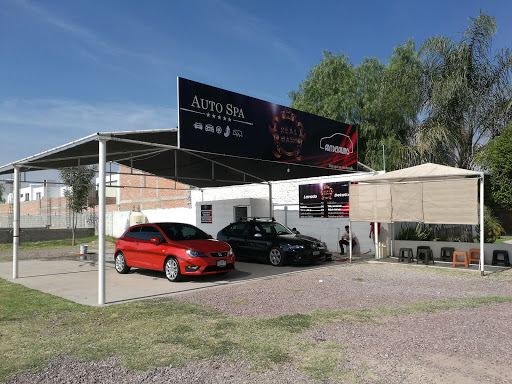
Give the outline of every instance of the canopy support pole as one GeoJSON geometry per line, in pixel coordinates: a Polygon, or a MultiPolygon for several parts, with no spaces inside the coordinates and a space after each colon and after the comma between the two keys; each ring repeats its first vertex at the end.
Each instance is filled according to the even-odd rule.
{"type": "Polygon", "coordinates": [[[274,217],[273,208],[273,204],[272,199],[273,201],[272,190],[272,186],[271,182],[268,182],[269,190],[269,217],[272,218],[274,217]]]}
{"type": "Polygon", "coordinates": [[[20,228],[20,166],[14,165],[14,174],[13,197],[13,203],[14,207],[13,218],[13,279],[18,279],[18,262],[19,250],[20,228]]]}
{"type": "Polygon", "coordinates": [[[106,139],[99,139],[99,161],[98,165],[99,171],[99,181],[98,194],[99,214],[98,237],[98,248],[99,246],[98,255],[98,305],[105,305],[105,236],[106,208],[106,139]]]}
{"type": "Polygon", "coordinates": [[[480,258],[479,265],[482,277],[484,275],[484,220],[484,174],[482,173],[480,177],[480,258]]]}

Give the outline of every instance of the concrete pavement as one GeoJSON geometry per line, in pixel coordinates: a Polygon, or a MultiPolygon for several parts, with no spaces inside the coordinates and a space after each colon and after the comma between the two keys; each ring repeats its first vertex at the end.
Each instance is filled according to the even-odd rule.
{"type": "MultiPolygon", "coordinates": [[[[112,260],[106,263],[105,281],[106,304],[120,303],[129,301],[173,295],[217,286],[238,283],[255,279],[267,278],[290,273],[295,273],[316,268],[323,268],[343,263],[333,262],[310,266],[293,266],[275,267],[265,264],[242,262],[237,262],[235,271],[231,271],[224,275],[213,275],[193,277],[178,283],[169,282],[163,272],[143,270],[132,268],[129,274],[121,275],[116,272],[112,260]]],[[[0,278],[32,288],[82,304],[94,306],[98,305],[98,266],[95,260],[55,260],[23,260],[18,263],[18,279],[12,279],[12,262],[0,262],[0,278]]]]}

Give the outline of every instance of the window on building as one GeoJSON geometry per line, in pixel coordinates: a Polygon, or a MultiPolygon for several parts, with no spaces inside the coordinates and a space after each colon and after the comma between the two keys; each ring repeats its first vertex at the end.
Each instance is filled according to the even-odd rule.
{"type": "Polygon", "coordinates": [[[235,221],[239,221],[243,218],[247,218],[248,214],[248,207],[246,206],[235,206],[234,209],[234,219],[235,221]]]}
{"type": "Polygon", "coordinates": [[[29,201],[30,199],[30,195],[31,194],[27,193],[25,195],[25,201],[29,201]]]}
{"type": "Polygon", "coordinates": [[[37,192],[36,195],[36,200],[41,200],[41,192],[37,192]]]}

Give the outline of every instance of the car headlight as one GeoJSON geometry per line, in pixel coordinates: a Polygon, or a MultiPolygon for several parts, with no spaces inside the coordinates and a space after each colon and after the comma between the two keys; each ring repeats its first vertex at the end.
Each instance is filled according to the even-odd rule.
{"type": "Polygon", "coordinates": [[[230,248],[228,252],[228,257],[234,255],[234,253],[231,247],[230,248]]]}
{"type": "Polygon", "coordinates": [[[199,251],[191,250],[186,250],[186,253],[191,257],[209,257],[204,253],[199,251]]]}
{"type": "Polygon", "coordinates": [[[305,248],[304,245],[294,244],[290,245],[289,244],[289,249],[294,250],[303,249],[305,248]]]}

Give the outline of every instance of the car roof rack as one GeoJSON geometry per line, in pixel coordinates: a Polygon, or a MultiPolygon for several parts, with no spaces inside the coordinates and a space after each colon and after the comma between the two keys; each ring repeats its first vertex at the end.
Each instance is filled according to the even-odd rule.
{"type": "Polygon", "coordinates": [[[272,221],[272,222],[276,221],[274,217],[240,217],[240,221],[250,221],[263,220],[272,221]]]}

